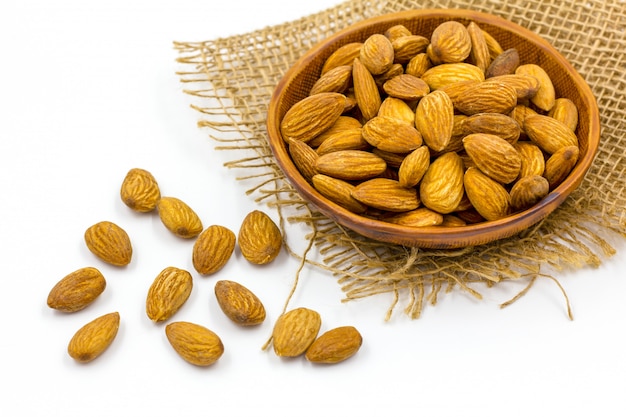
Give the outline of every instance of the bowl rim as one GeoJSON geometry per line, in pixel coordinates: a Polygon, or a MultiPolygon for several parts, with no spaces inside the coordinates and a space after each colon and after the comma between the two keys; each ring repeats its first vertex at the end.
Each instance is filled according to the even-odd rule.
{"type": "Polygon", "coordinates": [[[290,67],[275,87],[269,103],[266,124],[270,147],[286,179],[300,194],[303,199],[314,205],[319,211],[339,224],[372,239],[405,246],[438,249],[451,249],[478,245],[513,236],[541,221],[556,209],[582,182],[596,155],[600,137],[600,119],[596,100],[588,84],[567,59],[548,42],[537,34],[511,21],[495,15],[466,9],[418,9],[391,13],[362,20],[343,29],[314,45],[290,67]],[[504,30],[525,38],[550,56],[570,74],[580,93],[582,101],[589,111],[588,122],[589,128],[587,150],[566,179],[533,207],[498,220],[488,221],[461,227],[451,227],[431,226],[418,228],[393,224],[355,214],[324,197],[304,179],[292,161],[279,129],[280,117],[279,112],[281,97],[300,68],[314,59],[318,53],[345,36],[362,30],[376,24],[396,22],[400,20],[411,20],[425,18],[436,18],[473,20],[478,24],[484,23],[493,26],[498,26],[504,30]]]}

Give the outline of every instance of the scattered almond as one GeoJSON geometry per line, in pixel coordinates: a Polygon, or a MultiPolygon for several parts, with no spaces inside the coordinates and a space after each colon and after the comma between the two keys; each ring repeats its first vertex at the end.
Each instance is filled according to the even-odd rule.
{"type": "Polygon", "coordinates": [[[261,265],[267,264],[273,261],[278,255],[282,247],[283,240],[281,231],[271,218],[265,213],[258,210],[254,210],[245,217],[240,228],[237,241],[241,252],[245,259],[254,264],[261,265]]]}
{"type": "Polygon", "coordinates": [[[221,280],[216,283],[214,289],[215,295],[219,305],[226,316],[234,322],[242,326],[253,326],[261,324],[265,320],[266,314],[264,306],[260,300],[254,293],[244,286],[236,282],[228,280],[221,280]]]}
{"type": "Polygon", "coordinates": [[[333,364],[341,362],[353,356],[360,348],[362,344],[362,337],[358,330],[352,326],[342,326],[330,330],[324,333],[316,339],[306,351],[305,358],[311,362],[325,364],[333,364]]]}
{"type": "Polygon", "coordinates": [[[203,231],[203,225],[200,218],[193,209],[180,199],[173,197],[162,197],[157,204],[157,208],[159,216],[164,226],[175,235],[182,238],[188,239],[197,237],[203,231]]]}
{"type": "Polygon", "coordinates": [[[67,350],[69,355],[78,362],[85,363],[90,362],[98,357],[111,345],[117,334],[120,322],[120,316],[118,312],[113,312],[99,317],[81,327],[74,335],[69,342],[67,350]]]}
{"type": "Polygon", "coordinates": [[[289,311],[283,314],[277,319],[273,329],[272,338],[273,349],[276,355],[283,357],[295,357],[303,354],[309,348],[316,338],[321,327],[321,316],[315,311],[304,307],[300,307],[289,311]]]}
{"type": "Polygon", "coordinates": [[[189,322],[180,321],[169,323],[165,328],[166,336],[173,349],[187,362],[194,365],[204,367],[214,364],[224,353],[224,347],[222,342],[218,335],[204,326],[189,322]]]}
{"type": "Polygon", "coordinates": [[[84,309],[93,302],[106,289],[106,281],[103,275],[98,269],[91,267],[86,267],[77,270],[67,275],[58,282],[51,290],[47,298],[47,304],[50,308],[64,312],[75,312],[84,309]]]}
{"type": "Polygon", "coordinates": [[[153,175],[148,171],[140,168],[134,168],[129,170],[122,183],[120,194],[122,201],[130,208],[138,212],[149,212],[155,209],[158,202],[161,196],[159,187],[157,182],[153,175]]]}
{"type": "Polygon", "coordinates": [[[91,226],[85,231],[84,238],[86,245],[91,252],[103,261],[112,265],[119,266],[124,266],[130,263],[132,256],[132,247],[130,239],[126,231],[116,224],[109,221],[101,221],[91,226]]]}
{"type": "Polygon", "coordinates": [[[146,313],[149,319],[155,322],[165,321],[172,317],[184,304],[190,296],[193,286],[192,276],[188,271],[174,267],[166,267],[157,276],[149,288],[146,300],[146,313]]]}
{"type": "Polygon", "coordinates": [[[200,234],[194,244],[192,252],[192,259],[193,265],[197,272],[203,275],[210,275],[215,273],[224,267],[230,258],[236,245],[236,236],[233,231],[224,226],[218,225],[211,225],[200,234]]]}

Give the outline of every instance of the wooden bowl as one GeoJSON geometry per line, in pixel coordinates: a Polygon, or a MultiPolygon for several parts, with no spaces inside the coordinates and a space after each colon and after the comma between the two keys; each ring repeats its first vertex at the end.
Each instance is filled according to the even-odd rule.
{"type": "Polygon", "coordinates": [[[322,213],[341,225],[373,240],[414,247],[445,249],[478,245],[513,236],[542,220],[552,212],[579,186],[592,162],[598,147],[600,132],[599,114],[596,101],[588,85],[567,60],[546,41],[532,32],[510,21],[488,14],[467,10],[443,9],[439,10],[414,10],[384,15],[359,22],[339,32],[316,45],[296,62],[277,85],[269,104],[267,123],[269,142],[277,162],[288,180],[304,199],[311,203],[322,213]],[[330,201],[314,189],[302,176],[292,161],[280,132],[280,123],[287,110],[298,101],[306,97],[310,89],[319,77],[323,64],[332,52],[346,43],[363,41],[372,34],[383,33],[389,27],[399,24],[405,25],[413,33],[429,37],[435,27],[447,20],[455,20],[465,24],[473,21],[499,41],[504,50],[514,47],[518,50],[521,63],[537,63],[550,75],[558,97],[567,97],[575,103],[579,111],[579,123],[576,133],[579,141],[580,155],[576,166],[567,178],[545,198],[529,209],[495,221],[490,221],[459,227],[427,227],[419,228],[397,225],[364,217],[353,213],[330,201]]]}

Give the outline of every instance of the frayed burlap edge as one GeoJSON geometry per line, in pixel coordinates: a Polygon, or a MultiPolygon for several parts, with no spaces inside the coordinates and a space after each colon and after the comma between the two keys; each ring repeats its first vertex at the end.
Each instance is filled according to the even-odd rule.
{"type": "Polygon", "coordinates": [[[597,267],[616,252],[610,241],[615,236],[626,237],[626,178],[624,174],[626,141],[625,112],[620,106],[626,84],[621,52],[626,48],[623,25],[626,12],[610,2],[589,2],[586,16],[555,2],[536,2],[560,14],[573,14],[581,22],[569,20],[567,27],[555,27],[555,20],[545,14],[534,14],[526,2],[507,2],[507,9],[495,1],[441,2],[383,1],[351,1],[306,18],[242,35],[201,42],[174,42],[184,69],[178,73],[187,93],[196,99],[192,107],[203,116],[197,125],[210,130],[209,136],[217,142],[216,150],[232,152],[236,157],[225,166],[243,173],[236,179],[250,186],[246,193],[278,213],[287,251],[302,262],[295,275],[294,286],[285,303],[285,311],[297,285],[301,270],[308,265],[328,272],[335,276],[348,301],[385,293],[393,297],[386,319],[390,318],[401,298],[408,298],[404,313],[416,319],[426,304],[435,305],[439,295],[458,288],[478,299],[482,299],[481,289],[510,281],[524,281],[524,289],[500,306],[505,307],[523,296],[541,278],[552,280],[564,294],[570,320],[572,313],[567,295],[555,274],[587,267],[597,267]],[[380,14],[414,8],[446,8],[464,7],[501,15],[516,22],[533,30],[548,39],[576,66],[589,83],[598,99],[603,127],[602,139],[597,158],[580,187],[548,218],[518,236],[489,244],[452,251],[429,250],[392,245],[365,238],[331,221],[300,197],[286,180],[276,164],[267,140],[265,123],[268,103],[274,88],[286,70],[314,44],[353,23],[380,14]],[[290,227],[308,227],[304,248],[301,241],[291,242],[290,227]],[[315,249],[321,260],[314,260],[311,251],[315,249]]]}

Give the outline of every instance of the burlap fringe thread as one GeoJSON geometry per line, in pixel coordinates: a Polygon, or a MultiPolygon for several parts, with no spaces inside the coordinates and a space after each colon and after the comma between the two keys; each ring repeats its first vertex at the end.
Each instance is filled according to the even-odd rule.
{"type": "Polygon", "coordinates": [[[277,210],[285,239],[286,250],[301,261],[293,287],[284,306],[284,312],[296,288],[302,268],[307,264],[329,272],[336,277],[348,301],[385,293],[392,293],[393,299],[385,317],[388,321],[404,294],[408,299],[404,313],[417,319],[426,304],[435,305],[441,292],[447,293],[458,287],[477,299],[483,299],[476,286],[490,287],[506,281],[526,281],[526,287],[501,307],[508,306],[528,292],[538,278],[553,280],[565,297],[568,318],[573,318],[567,294],[553,273],[570,269],[599,266],[603,258],[612,256],[617,251],[604,237],[611,235],[626,237],[626,156],[626,111],[620,106],[626,86],[622,51],[626,50],[625,9],[616,3],[590,1],[585,15],[558,2],[539,2],[542,9],[549,8],[555,13],[532,14],[527,2],[508,2],[505,9],[499,1],[438,2],[386,1],[351,1],[307,18],[239,36],[202,42],[175,42],[180,62],[191,70],[178,72],[182,82],[192,87],[184,91],[198,100],[192,107],[204,117],[197,125],[211,129],[210,137],[219,143],[216,149],[235,152],[238,158],[224,165],[245,173],[236,179],[252,185],[247,194],[255,196],[255,201],[277,210]],[[354,22],[380,14],[414,8],[446,8],[463,7],[500,15],[527,27],[548,39],[585,75],[598,99],[604,131],[598,156],[582,185],[559,209],[539,224],[515,237],[489,244],[452,251],[425,250],[381,243],[362,237],[326,218],[300,197],[285,179],[275,162],[267,140],[265,117],[268,103],[275,86],[292,63],[315,43],[354,22]],[[287,223],[305,225],[311,229],[304,250],[295,250],[289,242],[287,223]],[[320,263],[308,255],[315,246],[322,258],[320,263]],[[556,20],[567,23],[567,27],[554,27],[556,20]],[[552,19],[556,15],[562,15],[563,19],[552,19]]]}

